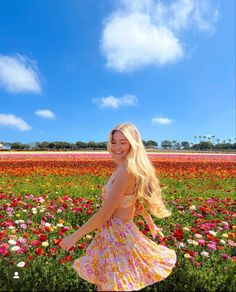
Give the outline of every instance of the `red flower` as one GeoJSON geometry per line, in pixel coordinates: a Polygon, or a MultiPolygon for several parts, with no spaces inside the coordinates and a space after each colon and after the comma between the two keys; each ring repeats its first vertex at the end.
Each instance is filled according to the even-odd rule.
{"type": "Polygon", "coordinates": [[[182,241],[183,237],[183,234],[181,229],[176,229],[176,230],[173,234],[173,235],[178,241],[182,241]]]}
{"type": "Polygon", "coordinates": [[[45,252],[43,248],[40,247],[35,249],[35,254],[38,255],[45,255],[45,252]]]}
{"type": "Polygon", "coordinates": [[[43,242],[47,240],[47,236],[43,234],[41,234],[38,236],[39,240],[43,242]]]}

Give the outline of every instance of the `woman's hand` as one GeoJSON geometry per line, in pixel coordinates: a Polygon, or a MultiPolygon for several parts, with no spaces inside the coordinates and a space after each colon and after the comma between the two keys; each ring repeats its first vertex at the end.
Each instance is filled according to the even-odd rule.
{"type": "Polygon", "coordinates": [[[74,233],[64,238],[60,241],[59,245],[63,250],[68,251],[72,248],[71,247],[75,245],[78,240],[75,238],[75,234],[74,233]]]}

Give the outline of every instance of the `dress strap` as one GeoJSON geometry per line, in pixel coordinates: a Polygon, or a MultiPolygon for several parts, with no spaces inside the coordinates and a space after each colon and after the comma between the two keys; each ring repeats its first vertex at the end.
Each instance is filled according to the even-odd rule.
{"type": "Polygon", "coordinates": [[[140,214],[145,220],[147,224],[154,239],[156,238],[157,234],[158,233],[161,238],[163,238],[165,237],[163,233],[161,232],[160,228],[157,227],[154,222],[151,216],[147,211],[143,204],[138,199],[136,202],[136,212],[138,211],[137,215],[138,214],[140,214]]]}

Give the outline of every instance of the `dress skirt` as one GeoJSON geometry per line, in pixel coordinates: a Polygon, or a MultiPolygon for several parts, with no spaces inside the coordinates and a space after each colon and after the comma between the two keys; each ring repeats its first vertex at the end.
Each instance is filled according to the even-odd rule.
{"type": "Polygon", "coordinates": [[[162,245],[157,244],[142,233],[132,220],[126,223],[122,218],[111,217],[102,227],[98,229],[96,235],[87,247],[85,255],[75,260],[73,264],[74,270],[78,273],[80,277],[91,283],[101,286],[102,290],[107,291],[125,291],[138,290],[155,283],[163,280],[168,277],[176,263],[177,257],[174,250],[162,245]]]}

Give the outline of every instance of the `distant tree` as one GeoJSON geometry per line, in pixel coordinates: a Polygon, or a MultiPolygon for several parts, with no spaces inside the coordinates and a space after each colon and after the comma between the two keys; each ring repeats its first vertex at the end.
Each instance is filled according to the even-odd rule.
{"type": "Polygon", "coordinates": [[[181,145],[184,149],[188,149],[190,146],[189,142],[185,141],[183,141],[182,140],[181,145]]]}
{"type": "Polygon", "coordinates": [[[77,149],[84,148],[88,147],[87,146],[87,143],[80,141],[79,141],[75,143],[77,149]]]}
{"type": "Polygon", "coordinates": [[[15,142],[11,143],[11,149],[18,150],[26,150],[30,148],[29,145],[18,142],[15,142]]]}
{"type": "Polygon", "coordinates": [[[210,141],[206,142],[203,142],[203,141],[199,143],[199,149],[203,150],[207,149],[211,149],[212,147],[212,143],[210,141]]]}
{"type": "Polygon", "coordinates": [[[146,143],[147,148],[148,147],[157,146],[158,145],[156,141],[150,140],[149,139],[146,143]]]}
{"type": "Polygon", "coordinates": [[[172,144],[171,141],[167,140],[165,140],[161,142],[161,146],[165,149],[167,148],[171,148],[172,144]]]}
{"type": "Polygon", "coordinates": [[[87,143],[87,147],[90,148],[96,148],[96,143],[94,141],[90,141],[87,143]]]}

